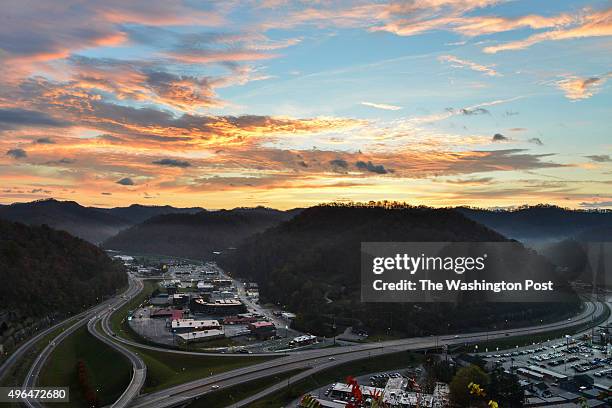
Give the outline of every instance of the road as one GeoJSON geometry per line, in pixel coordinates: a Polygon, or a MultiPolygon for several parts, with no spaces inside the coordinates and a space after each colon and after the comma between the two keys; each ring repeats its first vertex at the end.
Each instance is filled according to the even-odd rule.
{"type": "Polygon", "coordinates": [[[101,321],[101,325],[106,325],[110,327],[109,319],[115,309],[120,308],[126,304],[142,290],[143,285],[141,280],[130,280],[131,288],[125,296],[127,298],[113,307],[107,309],[102,313],[91,318],[88,323],[88,331],[95,337],[117,351],[128,359],[132,365],[132,375],[131,380],[127,387],[122,394],[111,406],[114,408],[126,408],[130,403],[140,392],[144,384],[146,377],[147,368],[143,360],[135,353],[121,344],[112,340],[105,335],[97,331],[97,323],[101,321]]]}
{"type": "MultiPolygon", "coordinates": [[[[529,334],[552,331],[590,322],[605,311],[604,303],[587,302],[583,312],[569,321],[557,322],[539,326],[516,329],[510,331],[503,330],[448,336],[435,336],[405,339],[345,347],[292,352],[291,355],[246,367],[179,385],[157,392],[142,396],[133,401],[132,407],[154,407],[159,408],[176,406],[213,391],[213,385],[223,388],[229,387],[267,376],[277,376],[282,379],[282,374],[295,369],[305,369],[307,370],[289,379],[289,382],[297,381],[322,370],[355,360],[402,351],[413,351],[448,346],[482,342],[487,340],[504,339],[529,334]]],[[[266,395],[287,384],[283,383],[265,390],[266,395]]],[[[264,395],[259,393],[257,399],[264,395]]]]}
{"type": "MultiPolygon", "coordinates": [[[[128,289],[122,295],[113,297],[98,305],[80,314],[75,318],[76,322],[71,325],[52,340],[40,353],[32,365],[23,383],[23,387],[35,387],[39,376],[47,360],[57,345],[81,327],[89,322],[96,320],[98,314],[105,312],[109,314],[117,305],[121,305],[139,293],[142,288],[142,283],[137,280],[130,279],[128,289]],[[128,300],[123,300],[125,296],[128,300]]],[[[39,402],[32,399],[23,399],[22,401],[25,406],[33,408],[38,408],[44,406],[39,402]]],[[[123,406],[128,406],[125,402],[123,406]]]]}
{"type": "MultiPolygon", "coordinates": [[[[33,337],[29,339],[25,342],[6,359],[0,366],[0,380],[2,380],[16,362],[20,360],[24,355],[28,353],[37,342],[63,325],[67,325],[71,321],[81,318],[92,311],[91,310],[87,310],[53,325],[38,333],[33,337]]],[[[95,309],[99,307],[103,304],[95,306],[95,309]]],[[[111,300],[107,300],[104,304],[106,304],[111,300]]]]}

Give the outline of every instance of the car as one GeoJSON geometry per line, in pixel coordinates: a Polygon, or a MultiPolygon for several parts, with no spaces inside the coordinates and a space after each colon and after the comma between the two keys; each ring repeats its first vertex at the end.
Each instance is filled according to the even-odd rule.
{"type": "Polygon", "coordinates": [[[216,385],[212,385],[211,388],[214,389],[219,389],[220,387],[219,385],[215,384],[216,385]]]}
{"type": "Polygon", "coordinates": [[[336,360],[335,357],[329,357],[328,360],[331,361],[335,361],[336,360]]]}

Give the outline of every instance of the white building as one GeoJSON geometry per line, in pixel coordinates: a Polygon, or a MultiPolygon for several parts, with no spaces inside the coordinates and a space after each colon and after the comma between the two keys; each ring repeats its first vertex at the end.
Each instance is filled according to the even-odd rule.
{"type": "Polygon", "coordinates": [[[207,330],[190,332],[184,333],[180,333],[176,335],[179,342],[186,343],[198,342],[212,340],[226,337],[222,329],[220,330],[207,330]]]}
{"type": "Polygon", "coordinates": [[[208,330],[222,330],[221,324],[216,320],[205,320],[183,319],[180,319],[171,321],[171,327],[173,332],[179,333],[184,332],[182,333],[208,330]]]}

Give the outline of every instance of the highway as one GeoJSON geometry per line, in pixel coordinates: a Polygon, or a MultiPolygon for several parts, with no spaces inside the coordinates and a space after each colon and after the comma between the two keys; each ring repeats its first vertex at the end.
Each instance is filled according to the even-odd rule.
{"type": "MultiPolygon", "coordinates": [[[[130,279],[128,289],[121,295],[113,297],[74,317],[76,321],[52,340],[40,353],[30,368],[23,383],[23,387],[35,387],[39,376],[47,360],[57,345],[81,327],[91,321],[96,319],[97,314],[105,311],[109,312],[118,305],[124,303],[138,294],[142,288],[142,283],[136,280],[130,279]],[[123,300],[125,296],[128,300],[123,300]]],[[[22,401],[25,406],[33,408],[38,408],[43,406],[40,402],[32,399],[23,399],[22,401]]],[[[127,401],[124,406],[127,406],[127,401]]]]}
{"type": "MultiPolygon", "coordinates": [[[[59,335],[40,353],[30,370],[23,385],[27,387],[34,386],[45,362],[52,352],[54,347],[84,324],[86,324],[91,334],[127,357],[133,365],[133,375],[128,387],[112,407],[168,407],[177,406],[215,390],[212,386],[224,388],[269,376],[277,376],[281,378],[284,373],[297,369],[305,370],[287,381],[294,382],[320,371],[340,364],[365,358],[402,351],[437,348],[447,345],[458,345],[556,330],[590,322],[604,311],[604,304],[589,302],[581,313],[570,320],[533,327],[514,329],[510,332],[503,330],[457,335],[421,337],[335,348],[317,349],[280,353],[268,353],[250,354],[250,356],[262,355],[279,357],[272,360],[189,382],[150,394],[138,396],[146,378],[146,366],[140,357],[124,345],[163,352],[203,356],[208,355],[233,357],[245,355],[237,354],[203,353],[169,349],[141,344],[116,336],[110,325],[110,318],[115,310],[128,302],[142,290],[143,285],[141,279],[130,279],[130,287],[123,295],[110,299],[80,315],[78,320],[59,335]],[[100,322],[103,333],[98,332],[97,322],[100,322]]],[[[237,403],[236,408],[276,391],[288,384],[284,382],[267,389],[257,395],[237,403]]],[[[37,401],[25,400],[25,405],[31,407],[42,407],[37,401]]]]}
{"type": "Polygon", "coordinates": [[[129,406],[130,402],[139,394],[145,381],[147,368],[143,360],[135,353],[121,344],[112,340],[105,335],[97,332],[97,323],[109,325],[109,319],[114,309],[119,308],[128,302],[142,290],[143,286],[142,281],[138,280],[131,280],[131,287],[126,296],[127,299],[97,315],[91,318],[88,323],[88,331],[95,337],[117,351],[125,356],[130,361],[133,370],[131,380],[128,386],[121,395],[111,406],[114,408],[123,408],[129,406]]]}
{"type": "MultiPolygon", "coordinates": [[[[18,347],[0,366],[0,380],[2,380],[6,374],[10,371],[11,367],[25,355],[30,351],[30,350],[37,342],[63,325],[67,325],[69,322],[82,317],[91,312],[91,310],[87,310],[53,325],[38,333],[18,347]]],[[[97,308],[101,307],[101,304],[94,307],[97,308]]],[[[105,304],[109,301],[107,301],[102,304],[105,304]]]]}
{"type": "MultiPolygon", "coordinates": [[[[341,364],[365,358],[403,351],[413,351],[448,346],[482,342],[488,340],[501,339],[556,330],[590,322],[605,311],[604,303],[588,302],[582,313],[570,320],[538,326],[515,329],[511,331],[503,330],[445,336],[433,336],[405,339],[346,347],[294,352],[287,356],[179,385],[157,392],[142,396],[133,401],[132,407],[170,407],[179,405],[213,391],[213,385],[223,388],[229,387],[267,376],[277,376],[282,379],[282,374],[295,369],[305,369],[307,370],[289,379],[290,383],[325,369],[341,364]]],[[[288,384],[284,382],[264,391],[268,394],[288,384]]]]}
{"type": "MultiPolygon", "coordinates": [[[[280,391],[291,384],[297,382],[321,371],[343,363],[348,362],[338,357],[335,361],[323,361],[320,366],[314,367],[286,379],[286,381],[279,382],[251,396],[230,405],[226,408],[240,408],[249,406],[252,403],[265,397],[280,391]]],[[[588,322],[591,319],[595,318],[605,311],[606,305],[603,303],[594,303],[595,307],[591,316],[584,316],[584,319],[580,319],[580,323],[588,322]]],[[[529,327],[525,329],[513,330],[513,333],[522,330],[528,330],[527,333],[523,332],[523,334],[538,333],[541,330],[533,331],[529,331],[529,327]]],[[[439,340],[446,344],[451,345],[449,336],[443,336],[446,338],[439,340]]],[[[506,336],[502,337],[491,337],[490,333],[487,333],[485,340],[495,338],[507,338],[506,336]]],[[[606,302],[608,307],[612,306],[609,298],[606,302]]],[[[470,340],[469,343],[476,343],[482,340],[470,340]]],[[[569,323],[576,324],[576,322],[573,318],[569,323]]],[[[612,322],[612,315],[606,320],[612,322]]],[[[582,333],[587,333],[591,330],[587,330],[582,333]]],[[[454,335],[451,340],[455,340],[454,335]]],[[[514,334],[509,338],[515,337],[514,334]]],[[[464,341],[466,339],[460,336],[464,341]]],[[[562,326],[556,328],[562,328],[562,326]]],[[[593,303],[588,304],[593,305],[593,303]]]]}

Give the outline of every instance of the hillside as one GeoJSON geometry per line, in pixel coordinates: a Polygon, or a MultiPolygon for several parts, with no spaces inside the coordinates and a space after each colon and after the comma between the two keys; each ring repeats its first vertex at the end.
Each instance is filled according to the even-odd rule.
{"type": "Polygon", "coordinates": [[[94,208],[84,207],[73,201],[59,201],[50,199],[23,203],[17,203],[0,207],[0,218],[11,221],[20,222],[30,225],[47,225],[56,229],[66,231],[73,235],[94,243],[98,243],[130,225],[128,222],[113,215],[101,212],[94,208]]]}
{"type": "Polygon", "coordinates": [[[85,207],[73,201],[60,201],[53,199],[48,199],[24,203],[17,203],[0,207],[0,218],[7,220],[24,223],[30,225],[48,225],[56,229],[62,230],[93,243],[98,244],[115,235],[120,231],[154,216],[172,213],[193,213],[203,210],[199,208],[177,208],[169,206],[146,206],[134,204],[128,207],[107,208],[85,207]]]}
{"type": "Polygon", "coordinates": [[[161,206],[146,206],[138,204],[133,204],[127,207],[101,208],[90,207],[92,208],[105,213],[109,214],[125,221],[131,225],[137,224],[155,216],[167,214],[193,214],[204,210],[200,207],[178,208],[167,205],[161,206]]]}
{"type": "Polygon", "coordinates": [[[488,227],[507,237],[523,241],[548,241],[574,237],[593,228],[612,227],[612,211],[582,210],[574,210],[566,209],[555,206],[540,205],[536,206],[524,207],[514,210],[490,210],[460,207],[456,209],[467,217],[488,227]]]}
{"type": "MultiPolygon", "coordinates": [[[[479,224],[452,210],[399,206],[391,208],[337,205],[308,208],[291,220],[247,240],[234,252],[221,259],[222,266],[229,272],[259,282],[262,301],[281,304],[299,315],[295,323],[301,329],[327,335],[333,319],[354,324],[362,323],[368,328],[379,331],[395,331],[405,335],[421,335],[447,329],[490,327],[508,319],[510,325],[545,316],[550,308],[550,304],[531,305],[520,307],[516,304],[463,304],[459,307],[449,304],[367,303],[360,303],[360,242],[445,241],[491,242],[508,241],[505,237],[479,224]]],[[[575,307],[576,303],[559,306],[555,311],[562,314],[575,307]]]]}
{"type": "Polygon", "coordinates": [[[202,211],[196,214],[170,214],[153,217],[122,232],[104,242],[104,248],[135,253],[143,253],[168,255],[199,259],[211,259],[214,251],[222,251],[237,245],[245,238],[291,218],[295,212],[287,212],[260,207],[256,208],[239,208],[231,210],[209,211],[202,211]]]}
{"type": "Polygon", "coordinates": [[[127,277],[122,266],[114,262],[101,250],[93,245],[62,231],[58,231],[45,226],[36,227],[0,220],[0,276],[2,280],[0,287],[0,341],[9,347],[15,336],[24,335],[20,330],[27,331],[26,322],[34,324],[53,317],[76,313],[94,304],[127,284],[127,277]]]}

